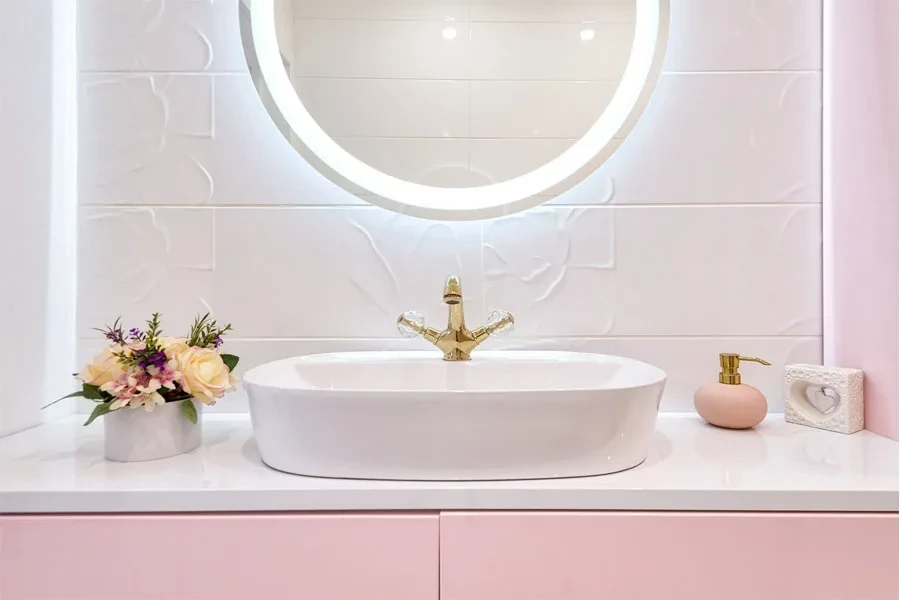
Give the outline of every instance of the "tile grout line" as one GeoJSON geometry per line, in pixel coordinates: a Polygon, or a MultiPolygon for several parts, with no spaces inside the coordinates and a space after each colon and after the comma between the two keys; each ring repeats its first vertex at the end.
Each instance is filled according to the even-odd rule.
{"type": "MultiPolygon", "coordinates": [[[[293,79],[314,80],[384,81],[436,82],[517,83],[586,83],[615,81],[608,79],[552,79],[530,78],[465,78],[443,77],[431,78],[423,77],[319,76],[305,75],[297,75],[293,79]]],[[[139,71],[117,70],[95,70],[93,71],[80,71],[78,75],[107,75],[135,77],[160,75],[181,76],[250,76],[249,72],[245,70],[224,71],[168,70],[143,70],[139,71]]],[[[770,70],[707,70],[689,71],[664,70],[659,73],[663,76],[670,75],[711,76],[803,74],[822,74],[822,69],[770,70]]]]}
{"type": "MultiPolygon", "coordinates": [[[[328,209],[383,210],[382,208],[365,203],[362,199],[359,203],[292,204],[143,204],[81,203],[78,208],[105,209],[181,209],[191,210],[195,209],[224,210],[232,209],[241,210],[255,209],[266,210],[317,210],[328,209]]],[[[822,207],[822,202],[776,202],[742,203],[632,203],[625,204],[607,203],[553,203],[549,201],[535,208],[542,209],[601,208],[612,209],[657,208],[754,208],[799,207],[822,207]]],[[[548,200],[554,196],[547,196],[548,200]]]]}
{"type": "MultiPolygon", "coordinates": [[[[562,335],[528,336],[506,339],[507,342],[521,341],[533,342],[553,340],[613,341],[626,340],[665,340],[669,341],[690,340],[706,340],[711,341],[731,339],[760,340],[814,340],[823,338],[822,334],[774,335],[743,335],[739,334],[729,335],[622,335],[615,336],[589,335],[562,335]]],[[[410,344],[416,341],[408,342],[404,338],[396,337],[330,337],[229,337],[228,342],[249,342],[253,343],[264,342],[394,342],[410,344]]],[[[78,337],[79,342],[103,341],[103,337],[78,337]]]]}

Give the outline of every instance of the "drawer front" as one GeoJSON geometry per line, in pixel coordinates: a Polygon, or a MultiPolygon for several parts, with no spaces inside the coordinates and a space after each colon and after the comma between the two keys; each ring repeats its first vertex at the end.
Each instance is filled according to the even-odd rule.
{"type": "Polygon", "coordinates": [[[711,513],[444,513],[441,517],[441,600],[742,600],[896,600],[898,596],[898,520],[896,514],[711,513]]]}
{"type": "Polygon", "coordinates": [[[277,515],[48,516],[0,517],[0,597],[4,600],[366,600],[438,600],[439,515],[277,515]]]}

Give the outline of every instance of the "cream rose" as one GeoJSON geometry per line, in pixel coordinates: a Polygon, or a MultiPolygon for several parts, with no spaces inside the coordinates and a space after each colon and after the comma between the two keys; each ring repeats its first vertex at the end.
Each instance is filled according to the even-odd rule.
{"type": "Polygon", "coordinates": [[[101,386],[112,381],[116,380],[123,371],[122,365],[118,362],[118,358],[112,354],[114,348],[106,347],[89,362],[82,371],[76,377],[88,385],[101,386]]]}
{"type": "Polygon", "coordinates": [[[212,349],[196,347],[187,347],[175,356],[181,376],[181,385],[185,392],[197,399],[207,404],[212,404],[226,393],[234,388],[234,378],[218,353],[212,349]]]}
{"type": "Polygon", "coordinates": [[[170,360],[175,359],[182,353],[190,348],[187,343],[186,338],[176,337],[161,337],[159,340],[159,346],[170,360]]]}

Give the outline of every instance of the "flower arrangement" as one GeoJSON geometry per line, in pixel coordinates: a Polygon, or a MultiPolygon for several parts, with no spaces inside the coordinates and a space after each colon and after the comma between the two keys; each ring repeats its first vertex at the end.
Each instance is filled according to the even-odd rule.
{"type": "MultiPolygon", "coordinates": [[[[159,313],[154,313],[144,329],[132,328],[125,332],[118,318],[113,325],[98,330],[111,342],[75,377],[82,382],[82,389],[63,398],[82,397],[98,402],[85,425],[106,414],[127,407],[134,409],[142,407],[148,412],[165,403],[192,399],[211,406],[227,392],[233,390],[236,379],[233,372],[239,360],[237,356],[219,352],[225,334],[231,330],[231,325],[219,326],[208,314],[196,318],[187,337],[166,337],[162,335],[159,313]]],[[[193,402],[182,402],[181,413],[192,423],[196,423],[198,416],[193,402]]]]}

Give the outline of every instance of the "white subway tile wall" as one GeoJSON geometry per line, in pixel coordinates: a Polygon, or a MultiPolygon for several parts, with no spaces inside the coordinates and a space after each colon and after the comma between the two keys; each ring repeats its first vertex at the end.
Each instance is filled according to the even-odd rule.
{"type": "Polygon", "coordinates": [[[469,82],[454,80],[391,79],[312,78],[295,78],[295,86],[306,107],[315,117],[320,126],[333,137],[442,139],[449,138],[465,138],[470,135],[469,112],[469,82]]]}
{"type": "Polygon", "coordinates": [[[303,103],[322,128],[353,155],[400,179],[446,187],[486,185],[521,176],[558,156],[588,131],[603,113],[618,86],[630,54],[635,28],[635,0],[557,0],[553,3],[499,1],[449,6],[442,2],[420,1],[416,12],[391,0],[371,0],[364,11],[353,3],[340,2],[323,12],[322,2],[294,0],[292,53],[282,44],[282,53],[291,57],[289,71],[303,103]],[[422,156],[424,160],[399,162],[387,157],[399,151],[402,156],[422,156]]]}
{"type": "MultiPolygon", "coordinates": [[[[419,340],[398,340],[393,325],[398,312],[415,307],[436,323],[445,317],[439,299],[444,276],[454,270],[463,277],[468,316],[474,323],[495,308],[507,308],[518,316],[518,331],[491,347],[563,349],[616,353],[652,362],[670,374],[662,410],[691,411],[693,388],[717,375],[717,352],[734,351],[767,357],[775,366],[749,370],[745,378],[766,392],[774,412],[784,408],[780,383],[785,363],[821,363],[821,0],[671,0],[670,48],[657,92],[632,134],[600,170],[544,207],[500,219],[470,223],[422,221],[372,207],[323,178],[292,149],[266,113],[245,70],[238,25],[238,0],[84,0],[80,1],[80,229],[79,320],[82,357],[100,344],[91,328],[123,316],[130,324],[159,309],[172,333],[185,328],[195,312],[209,310],[236,327],[227,349],[243,356],[242,369],[277,358],[310,352],[428,347],[419,340]]],[[[468,61],[439,48],[384,64],[394,79],[364,82],[366,106],[411,129],[410,139],[393,140],[386,155],[365,140],[383,135],[381,120],[360,118],[341,123],[348,143],[378,166],[420,175],[423,183],[451,185],[451,181],[429,180],[426,173],[443,174],[465,150],[442,152],[412,134],[434,124],[477,137],[491,173],[505,169],[504,137],[536,138],[534,149],[518,145],[522,153],[558,152],[585,118],[590,104],[561,107],[551,86],[537,91],[520,81],[500,84],[462,120],[454,119],[453,70],[468,61]],[[448,117],[437,119],[415,100],[418,94],[434,95],[429,110],[446,108],[448,117]],[[528,130],[503,112],[505,104],[534,122],[528,130]],[[545,120],[559,110],[565,118],[545,120]]],[[[293,39],[296,46],[319,49],[319,62],[352,77],[355,65],[345,57],[348,44],[363,44],[366,20],[391,21],[400,33],[434,41],[433,27],[446,17],[476,21],[471,34],[457,36],[467,52],[484,52],[483,71],[518,68],[508,57],[480,47],[477,27],[506,27],[518,20],[539,32],[566,25],[596,4],[588,0],[395,0],[386,14],[364,0],[297,0],[293,12],[346,29],[346,37],[324,35],[319,27],[293,39]]],[[[309,55],[315,98],[347,98],[334,71],[324,72],[309,55]]],[[[242,392],[220,402],[215,411],[246,411],[242,392]]],[[[597,21],[614,22],[616,12],[609,2],[597,21]]],[[[600,99],[609,92],[598,85],[586,87],[600,99]]]]}

